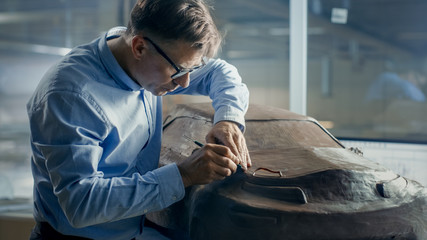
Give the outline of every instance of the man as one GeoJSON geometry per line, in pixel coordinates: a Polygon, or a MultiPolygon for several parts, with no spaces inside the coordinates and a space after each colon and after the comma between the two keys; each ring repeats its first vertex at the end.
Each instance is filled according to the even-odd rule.
{"type": "Polygon", "coordinates": [[[105,35],[88,44],[77,47],[46,73],[27,106],[31,129],[32,165],[34,180],[34,214],[37,224],[32,234],[32,239],[85,239],[134,239],[141,235],[144,221],[144,214],[164,208],[182,199],[185,193],[184,188],[196,184],[204,184],[223,179],[235,172],[239,163],[244,170],[252,165],[243,135],[244,117],[248,104],[248,93],[235,68],[223,61],[211,59],[219,47],[221,39],[205,3],[200,0],[142,0],[135,5],[127,29],[122,27],[112,29],[105,35]],[[162,132],[161,96],[167,94],[203,94],[211,97],[215,111],[214,125],[206,138],[207,144],[183,162],[158,168],[162,132]]]}

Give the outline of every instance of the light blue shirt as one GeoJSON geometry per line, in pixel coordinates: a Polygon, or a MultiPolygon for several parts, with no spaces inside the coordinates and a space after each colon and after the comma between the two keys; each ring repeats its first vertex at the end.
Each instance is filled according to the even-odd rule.
{"type": "MultiPolygon", "coordinates": [[[[142,88],[131,79],[118,64],[107,45],[106,35],[88,44],[77,47],[46,73],[27,105],[31,131],[32,159],[31,163],[34,180],[34,214],[36,221],[47,222],[62,234],[80,236],[96,239],[130,239],[141,234],[144,214],[164,208],[182,199],[185,193],[180,174],[175,163],[158,168],[161,145],[162,119],[162,98],[154,95],[142,88]]],[[[215,110],[214,123],[224,120],[234,121],[244,128],[244,115],[248,106],[248,91],[235,68],[223,60],[210,60],[205,67],[192,73],[190,85],[187,89],[180,88],[171,94],[198,94],[211,96],[215,110]]]]}

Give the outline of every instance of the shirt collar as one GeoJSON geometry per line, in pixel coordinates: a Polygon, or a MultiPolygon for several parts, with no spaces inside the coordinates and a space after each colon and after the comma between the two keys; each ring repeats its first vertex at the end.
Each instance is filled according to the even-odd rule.
{"type": "Polygon", "coordinates": [[[130,78],[128,74],[123,70],[117,61],[109,48],[107,44],[107,38],[109,39],[120,36],[121,33],[123,33],[123,29],[126,30],[126,27],[117,27],[109,30],[99,41],[98,46],[99,51],[101,60],[106,70],[120,87],[132,91],[139,91],[144,89],[130,78]]]}

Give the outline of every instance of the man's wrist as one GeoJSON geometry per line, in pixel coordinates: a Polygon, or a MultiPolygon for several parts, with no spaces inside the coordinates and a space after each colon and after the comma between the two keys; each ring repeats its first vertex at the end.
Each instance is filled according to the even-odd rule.
{"type": "Polygon", "coordinates": [[[219,123],[229,123],[234,125],[239,128],[242,132],[243,134],[245,127],[243,125],[238,122],[230,120],[221,120],[217,122],[216,121],[215,125],[219,123]]]}
{"type": "Polygon", "coordinates": [[[228,121],[237,123],[239,128],[243,133],[245,129],[245,124],[244,113],[236,108],[229,106],[225,106],[220,108],[215,111],[214,120],[214,124],[215,124],[222,121],[228,121]]]}
{"type": "Polygon", "coordinates": [[[185,170],[182,166],[178,165],[177,166],[181,176],[182,182],[184,186],[184,188],[185,188],[191,185],[191,183],[190,179],[187,174],[185,170]]]}

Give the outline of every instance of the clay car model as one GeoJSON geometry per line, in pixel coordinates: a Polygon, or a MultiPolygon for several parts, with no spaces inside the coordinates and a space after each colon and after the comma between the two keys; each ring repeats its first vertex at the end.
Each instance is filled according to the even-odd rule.
{"type": "MultiPolygon", "coordinates": [[[[224,180],[205,185],[198,185],[187,188],[185,198],[166,209],[147,215],[148,219],[163,227],[185,232],[192,240],[221,239],[287,239],[291,240],[316,239],[354,240],[359,239],[427,239],[427,191],[423,186],[367,159],[359,152],[347,148],[324,128],[313,118],[296,114],[286,110],[265,106],[251,105],[246,115],[246,126],[245,135],[253,166],[244,172],[240,169],[234,174],[224,180]]],[[[209,104],[177,105],[165,119],[160,165],[181,161],[198,148],[191,139],[202,141],[212,126],[213,111],[209,104]]]]}

